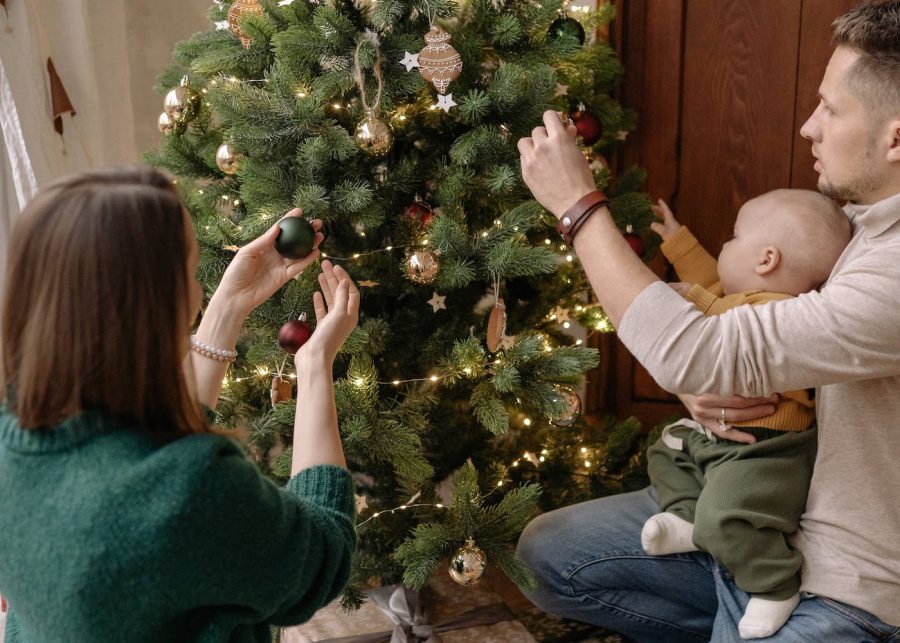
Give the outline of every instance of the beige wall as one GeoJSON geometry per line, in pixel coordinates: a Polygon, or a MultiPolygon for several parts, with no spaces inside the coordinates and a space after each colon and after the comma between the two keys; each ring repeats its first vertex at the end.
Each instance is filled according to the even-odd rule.
{"type": "Polygon", "coordinates": [[[128,0],[128,12],[126,16],[126,32],[130,34],[140,34],[141,47],[128,47],[128,53],[131,76],[131,93],[136,126],[135,133],[138,149],[142,150],[157,146],[160,136],[156,126],[157,119],[162,110],[162,98],[153,92],[156,76],[161,69],[170,62],[172,50],[175,44],[196,32],[211,28],[206,16],[208,8],[213,5],[211,0],[155,0],[151,2],[140,0],[128,0]]]}

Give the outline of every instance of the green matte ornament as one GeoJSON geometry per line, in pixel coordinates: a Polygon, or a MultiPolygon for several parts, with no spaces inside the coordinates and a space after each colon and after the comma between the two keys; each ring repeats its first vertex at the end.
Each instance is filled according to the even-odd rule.
{"type": "Polygon", "coordinates": [[[302,259],[311,253],[314,247],[316,234],[314,228],[306,219],[299,217],[287,217],[279,222],[280,231],[275,241],[275,248],[284,257],[290,259],[302,259]]]}
{"type": "Polygon", "coordinates": [[[548,30],[548,35],[552,40],[556,40],[563,36],[569,36],[577,39],[580,45],[584,45],[586,34],[584,28],[579,21],[568,16],[565,12],[561,12],[561,14],[550,26],[548,30]]]}

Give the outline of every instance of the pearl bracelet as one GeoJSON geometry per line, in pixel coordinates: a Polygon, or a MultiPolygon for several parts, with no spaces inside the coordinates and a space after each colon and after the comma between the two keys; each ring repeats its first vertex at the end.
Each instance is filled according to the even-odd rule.
{"type": "Polygon", "coordinates": [[[190,336],[190,348],[196,352],[204,356],[221,362],[230,363],[235,361],[238,354],[237,350],[227,350],[218,348],[204,343],[199,340],[195,335],[190,336]]]}

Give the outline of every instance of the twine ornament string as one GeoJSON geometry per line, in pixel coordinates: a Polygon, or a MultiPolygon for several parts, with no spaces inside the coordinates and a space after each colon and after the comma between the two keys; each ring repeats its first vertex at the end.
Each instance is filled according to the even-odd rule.
{"type": "Polygon", "coordinates": [[[358,44],[354,54],[354,79],[358,86],[360,93],[361,101],[365,112],[377,113],[380,107],[383,88],[382,63],[382,57],[378,38],[374,31],[367,29],[362,38],[358,44]],[[365,83],[360,62],[360,52],[362,45],[367,41],[371,42],[375,48],[375,60],[373,68],[373,72],[376,79],[377,87],[374,105],[369,107],[366,94],[365,83]]]}

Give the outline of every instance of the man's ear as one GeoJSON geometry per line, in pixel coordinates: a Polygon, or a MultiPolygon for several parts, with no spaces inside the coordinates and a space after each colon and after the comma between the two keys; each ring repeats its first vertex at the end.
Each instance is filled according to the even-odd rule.
{"type": "Polygon", "coordinates": [[[900,119],[894,119],[889,125],[889,132],[891,139],[887,155],[887,160],[890,162],[900,162],[900,119]]]}
{"type": "Polygon", "coordinates": [[[780,250],[773,246],[767,246],[762,249],[762,252],[758,259],[755,269],[756,274],[761,275],[765,275],[774,271],[780,264],[782,260],[782,256],[780,250]]]}

